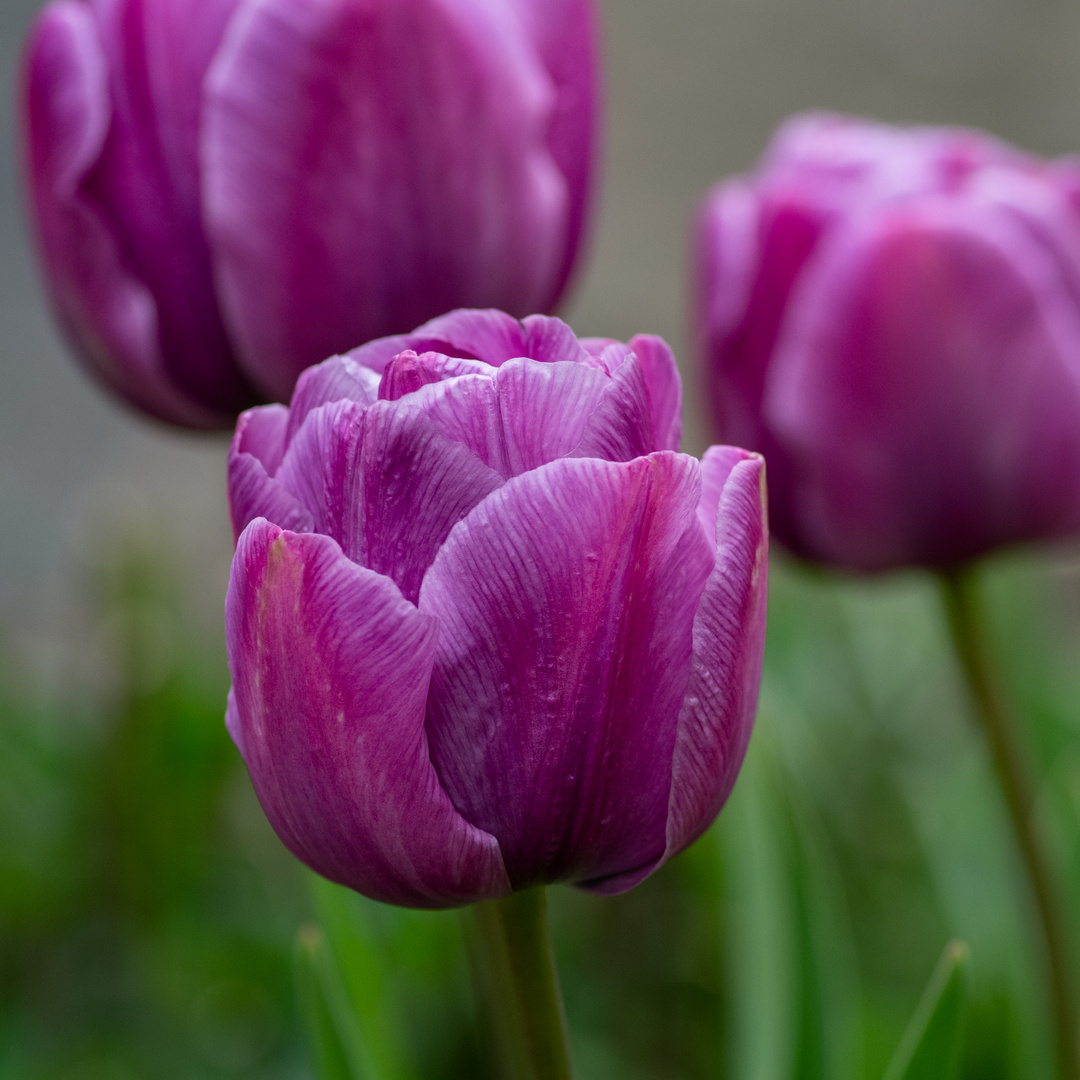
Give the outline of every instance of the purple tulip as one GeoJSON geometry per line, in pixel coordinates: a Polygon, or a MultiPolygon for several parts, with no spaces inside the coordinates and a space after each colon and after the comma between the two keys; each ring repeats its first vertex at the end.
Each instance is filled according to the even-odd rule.
{"type": "Polygon", "coordinates": [[[552,309],[563,292],[579,251],[591,186],[599,90],[593,0],[55,0],[42,11],[26,48],[24,75],[24,158],[32,215],[54,304],[71,340],[93,369],[130,402],[159,418],[192,427],[230,426],[239,410],[264,399],[287,400],[302,369],[355,342],[405,330],[453,306],[494,304],[519,314],[552,309]]]}
{"type": "Polygon", "coordinates": [[[379,340],[304,372],[289,408],[271,404],[240,417],[229,460],[230,503],[238,538],[227,602],[227,632],[233,684],[227,724],[249,768],[260,801],[283,842],[315,871],[375,898],[408,906],[449,907],[541,883],[566,880],[604,894],[628,890],[699,835],[718,813],[732,786],[749,738],[762,662],[767,569],[762,460],[734,447],[712,447],[701,461],[678,453],[681,388],[671,352],[659,338],[579,341],[562,321],[538,315],[519,322],[497,311],[458,311],[422,326],[409,336],[379,340]]]}
{"type": "Polygon", "coordinates": [[[904,565],[947,566],[1010,543],[1066,536],[1080,531],[1080,165],[1072,160],[1041,162],[975,131],[925,128],[900,129],[826,114],[796,117],[781,128],[756,173],[721,184],[706,200],[697,227],[698,328],[707,360],[713,409],[723,439],[763,451],[769,464],[772,525],[781,540],[803,556],[853,569],[881,570],[904,565]]]}

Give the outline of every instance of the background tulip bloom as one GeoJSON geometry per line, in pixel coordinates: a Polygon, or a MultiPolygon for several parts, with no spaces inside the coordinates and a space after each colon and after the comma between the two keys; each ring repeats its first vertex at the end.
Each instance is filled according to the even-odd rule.
{"type": "Polygon", "coordinates": [[[568,881],[608,894],[630,888],[698,836],[716,815],[731,789],[749,738],[764,646],[767,541],[761,458],[732,447],[713,447],[701,461],[678,453],[680,389],[672,354],[658,338],[579,341],[559,320],[537,316],[520,323],[497,311],[459,311],[427,324],[408,337],[377,341],[304,372],[289,408],[266,405],[241,416],[229,456],[230,501],[238,542],[226,606],[232,689],[227,721],[272,825],[289,848],[316,871],[375,898],[416,907],[461,904],[545,882],[568,881]]]}
{"type": "Polygon", "coordinates": [[[779,538],[803,556],[851,568],[874,571],[907,564],[946,566],[1012,542],[1058,537],[1080,530],[1080,168],[1074,161],[1040,162],[975,131],[923,128],[900,129],[835,116],[809,114],[782,126],[756,173],[721,184],[705,201],[697,226],[697,327],[707,360],[714,414],[723,438],[764,452],[769,465],[772,524],[779,538]]]}
{"type": "Polygon", "coordinates": [[[598,92],[594,0],[91,0],[53,0],[40,15],[25,52],[24,159],[33,219],[54,304],[78,351],[122,396],[159,418],[191,426],[230,425],[240,410],[263,399],[287,400],[302,369],[357,342],[404,330],[453,306],[495,304],[518,314],[551,309],[562,294],[579,249],[591,185],[598,92]]]}

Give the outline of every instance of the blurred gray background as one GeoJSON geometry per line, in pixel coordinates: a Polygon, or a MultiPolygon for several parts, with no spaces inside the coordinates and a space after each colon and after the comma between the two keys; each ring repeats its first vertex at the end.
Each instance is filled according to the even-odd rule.
{"type": "MultiPolygon", "coordinates": [[[[606,169],[590,254],[564,314],[579,332],[625,339],[637,332],[658,332],[674,345],[687,381],[687,449],[698,452],[706,442],[685,326],[687,225],[700,193],[721,177],[751,167],[778,121],[795,110],[824,106],[894,121],[943,122],[982,126],[1033,151],[1053,155],[1080,150],[1080,6],[1059,0],[608,0],[605,4],[608,95],[606,169]]],[[[39,4],[34,0],[3,0],[0,10],[0,60],[4,101],[0,116],[0,545],[0,639],[26,669],[52,678],[80,624],[71,618],[90,562],[116,537],[136,528],[178,560],[191,611],[207,636],[218,634],[231,547],[224,491],[225,437],[192,436],[153,426],[103,395],[75,364],[51,323],[26,235],[16,163],[16,84],[20,43],[39,4]]]]}

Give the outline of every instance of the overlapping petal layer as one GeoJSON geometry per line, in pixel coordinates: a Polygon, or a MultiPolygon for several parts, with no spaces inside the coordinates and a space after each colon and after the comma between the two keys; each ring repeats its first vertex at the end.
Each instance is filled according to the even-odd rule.
{"type": "Polygon", "coordinates": [[[593,0],[50,0],[30,33],[23,66],[24,161],[34,223],[56,309],[79,352],[124,398],[161,419],[189,426],[224,426],[259,399],[287,400],[301,371],[326,356],[462,304],[497,304],[521,314],[557,304],[576,259],[590,202],[599,98],[593,0]]]}
{"type": "Polygon", "coordinates": [[[593,460],[560,460],[516,478],[457,525],[425,579],[419,607],[440,625],[427,722],[434,764],[454,803],[469,820],[497,836],[514,887],[563,878],[598,878],[656,861],[663,853],[671,770],[657,765],[672,758],[677,717],[690,670],[693,616],[714,559],[695,515],[701,485],[696,460],[663,453],[620,465],[593,460]]]}
{"type": "Polygon", "coordinates": [[[438,631],[436,623],[407,602],[389,579],[351,563],[329,537],[291,534],[258,519],[240,536],[226,608],[230,664],[234,676],[230,726],[246,761],[262,806],[282,841],[299,857],[322,875],[384,901],[433,908],[506,893],[509,886],[495,839],[466,822],[451,805],[431,765],[424,725],[425,702],[438,631]]]}
{"type": "Polygon", "coordinates": [[[1080,173],[1076,161],[1041,162],[977,132],[946,129],[900,129],[834,116],[797,117],[780,129],[757,174],[722,184],[703,205],[697,236],[698,333],[708,363],[714,414],[723,438],[763,451],[770,464],[771,519],[777,535],[800,554],[852,569],[881,570],[904,565],[949,565],[1004,544],[1066,536],[1080,531],[1080,173]]]}

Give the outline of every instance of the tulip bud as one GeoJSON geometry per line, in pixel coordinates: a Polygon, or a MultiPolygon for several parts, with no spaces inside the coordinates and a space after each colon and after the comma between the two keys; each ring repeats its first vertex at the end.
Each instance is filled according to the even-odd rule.
{"type": "Polygon", "coordinates": [[[229,456],[229,493],[238,540],[227,601],[227,635],[233,684],[227,720],[268,818],[285,844],[315,871],[377,899],[423,908],[461,904],[542,883],[565,880],[605,894],[628,890],[699,835],[718,813],[733,785],[750,736],[764,644],[767,539],[761,457],[730,447],[713,447],[701,461],[678,453],[680,385],[671,352],[658,338],[580,341],[557,319],[533,316],[520,323],[497,311],[457,311],[402,337],[376,341],[303,373],[290,406],[259,407],[241,416],[229,456]]]}
{"type": "Polygon", "coordinates": [[[55,0],[41,12],[26,48],[23,85],[24,165],[34,226],[54,307],[78,352],[113,389],[142,410],[173,423],[198,427],[230,426],[239,411],[261,400],[287,400],[301,370],[357,342],[401,331],[454,306],[494,304],[519,314],[553,308],[564,290],[579,250],[591,185],[599,94],[593,0],[55,0]]]}
{"type": "Polygon", "coordinates": [[[707,197],[698,220],[696,261],[697,327],[708,370],[713,411],[722,438],[762,451],[769,464],[772,525],[782,542],[805,557],[857,570],[883,570],[904,565],[947,566],[1007,544],[1066,536],[1080,530],[1080,162],[1039,161],[978,132],[954,129],[896,128],[833,115],[796,116],[780,129],[756,173],[721,184],[707,197]]]}

